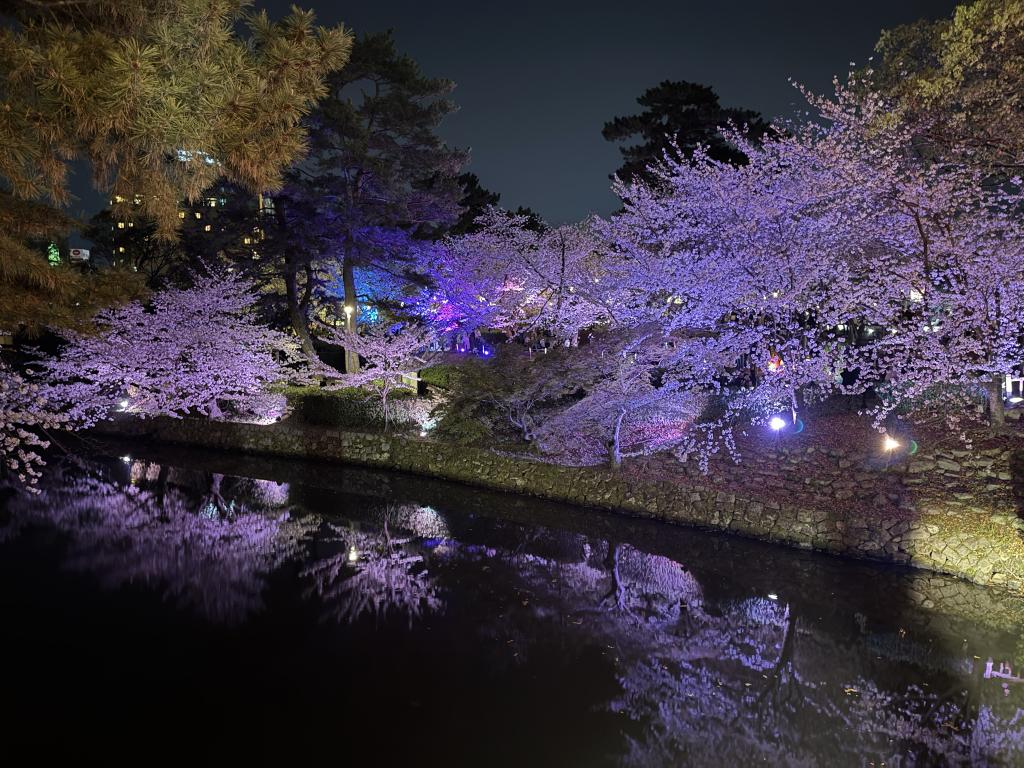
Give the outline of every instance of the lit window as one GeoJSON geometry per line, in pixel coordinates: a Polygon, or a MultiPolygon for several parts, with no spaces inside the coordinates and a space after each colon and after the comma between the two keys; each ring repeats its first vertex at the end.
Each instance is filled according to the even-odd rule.
{"type": "Polygon", "coordinates": [[[248,245],[252,243],[252,238],[247,236],[243,238],[243,243],[247,245],[248,245]]]}
{"type": "Polygon", "coordinates": [[[125,227],[125,222],[121,221],[117,224],[118,229],[124,229],[125,227]]]}
{"type": "Polygon", "coordinates": [[[115,203],[121,203],[125,202],[125,198],[123,196],[119,195],[115,195],[114,200],[115,203]]]}
{"type": "Polygon", "coordinates": [[[134,223],[132,222],[128,222],[128,228],[132,228],[134,227],[134,223]]]}
{"type": "Polygon", "coordinates": [[[210,224],[208,224],[204,226],[204,231],[209,232],[210,232],[212,228],[210,224]]]}
{"type": "Polygon", "coordinates": [[[121,246],[119,247],[118,248],[118,253],[125,253],[126,250],[125,247],[121,246]]]}
{"type": "Polygon", "coordinates": [[[183,211],[179,211],[178,214],[178,218],[180,219],[184,219],[185,217],[185,212],[183,211]]]}
{"type": "Polygon", "coordinates": [[[207,203],[209,207],[216,207],[217,203],[217,199],[212,197],[207,199],[207,203]]]}
{"type": "Polygon", "coordinates": [[[195,213],[195,218],[197,219],[201,219],[202,217],[202,216],[201,212],[197,211],[195,213]]]}

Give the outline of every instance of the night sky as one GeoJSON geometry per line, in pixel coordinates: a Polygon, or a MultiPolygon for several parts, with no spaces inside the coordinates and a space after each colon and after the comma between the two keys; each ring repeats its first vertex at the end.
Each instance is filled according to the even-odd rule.
{"type": "MultiPolygon", "coordinates": [[[[451,145],[472,148],[471,169],[486,187],[500,193],[503,207],[529,206],[554,223],[580,219],[591,213],[607,214],[617,207],[607,178],[619,165],[618,149],[599,133],[606,119],[635,111],[635,99],[647,88],[665,79],[694,81],[714,87],[725,105],[755,109],[770,117],[792,117],[802,107],[799,95],[787,81],[791,78],[821,92],[830,89],[832,77],[868,60],[881,29],[923,18],[949,16],[956,0],[810,0],[703,2],[667,2],[587,0],[500,3],[464,0],[383,0],[336,3],[325,0],[298,0],[299,5],[317,9],[320,24],[343,22],[356,33],[393,29],[399,49],[417,60],[427,75],[447,77],[458,84],[454,97],[461,110],[445,122],[441,133],[451,145]]],[[[256,0],[276,18],[284,14],[293,0],[256,0]]],[[[86,192],[81,203],[89,209],[101,201],[86,192]]]]}

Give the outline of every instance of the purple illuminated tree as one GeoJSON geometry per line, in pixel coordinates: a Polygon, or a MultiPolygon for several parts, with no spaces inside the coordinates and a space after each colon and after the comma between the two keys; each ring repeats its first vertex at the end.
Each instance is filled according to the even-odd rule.
{"type": "Polygon", "coordinates": [[[434,354],[430,349],[435,337],[431,331],[408,326],[389,327],[381,324],[374,326],[365,326],[359,331],[351,331],[344,329],[332,329],[329,339],[348,350],[358,354],[362,361],[358,372],[340,376],[341,385],[372,388],[380,398],[386,427],[389,421],[388,401],[393,392],[406,384],[410,377],[417,377],[419,370],[427,366],[434,354]]]}
{"type": "Polygon", "coordinates": [[[625,209],[603,229],[611,247],[636,278],[634,293],[649,307],[664,307],[657,318],[669,332],[715,338],[723,407],[713,423],[696,424],[697,431],[725,433],[741,419],[763,422],[775,413],[836,392],[859,393],[873,387],[883,398],[875,414],[878,426],[896,408],[925,412],[937,406],[955,421],[971,410],[966,401],[988,388],[993,423],[1000,421],[999,379],[1020,364],[1021,281],[1014,270],[1022,249],[1019,184],[992,190],[975,171],[922,157],[915,148],[912,128],[890,117],[883,99],[839,87],[833,100],[808,96],[827,124],[806,123],[755,146],[737,131],[731,138],[750,160],[742,168],[715,161],[698,151],[689,162],[668,156],[656,170],[657,184],[618,185],[625,209]],[[857,375],[843,384],[844,371],[857,375]]]}
{"type": "Polygon", "coordinates": [[[172,289],[156,294],[149,305],[138,303],[102,312],[95,318],[99,330],[95,335],[66,334],[67,345],[58,358],[43,363],[47,395],[66,406],[72,414],[90,423],[105,416],[112,407],[144,416],[166,415],[176,418],[195,413],[217,419],[230,418],[271,422],[283,414],[283,396],[269,392],[272,387],[303,376],[304,360],[294,339],[255,322],[250,309],[255,299],[251,285],[239,277],[227,275],[196,276],[193,288],[172,289]]]}
{"type": "Polygon", "coordinates": [[[45,431],[51,429],[65,429],[74,426],[74,420],[69,414],[54,406],[40,386],[27,380],[0,360],[0,475],[10,475],[23,484],[34,485],[40,476],[40,469],[45,463],[39,451],[45,450],[51,444],[45,437],[45,431]]]}
{"type": "Polygon", "coordinates": [[[685,438],[702,409],[704,398],[696,393],[696,387],[686,390],[687,377],[699,376],[700,367],[693,367],[682,373],[691,342],[664,337],[660,328],[650,326],[631,333],[617,333],[595,340],[575,351],[574,382],[585,390],[584,396],[543,421],[537,429],[538,443],[545,452],[579,463],[593,463],[605,457],[617,468],[624,457],[641,455],[672,448],[685,438]]]}
{"type": "Polygon", "coordinates": [[[473,232],[448,239],[429,262],[427,274],[437,288],[426,298],[426,313],[440,333],[481,328],[500,330],[513,339],[538,330],[563,339],[576,340],[581,330],[609,322],[613,313],[608,304],[609,292],[597,290],[601,275],[601,244],[587,224],[538,228],[531,217],[491,208],[478,218],[473,232]]]}

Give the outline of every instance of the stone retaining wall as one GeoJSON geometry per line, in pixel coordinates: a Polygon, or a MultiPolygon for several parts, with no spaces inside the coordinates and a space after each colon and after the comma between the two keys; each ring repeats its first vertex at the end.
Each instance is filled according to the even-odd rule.
{"type": "Polygon", "coordinates": [[[297,458],[307,458],[404,471],[498,490],[514,492],[733,533],[823,552],[906,564],[1024,593],[1024,524],[1011,509],[942,504],[873,506],[855,512],[828,504],[818,507],[795,505],[741,495],[712,486],[710,475],[698,482],[690,476],[666,479],[611,472],[604,468],[560,466],[437,442],[393,435],[341,432],[284,422],[268,426],[187,419],[125,420],[106,425],[102,431],[211,448],[297,458]]]}
{"type": "MultiPolygon", "coordinates": [[[[844,508],[857,509],[891,506],[913,508],[925,489],[931,494],[970,504],[977,500],[990,504],[995,497],[1003,504],[1012,501],[1011,476],[1011,451],[1006,447],[983,447],[975,450],[951,449],[918,452],[908,456],[905,448],[886,458],[879,449],[871,452],[855,448],[799,444],[799,440],[789,439],[785,445],[773,446],[766,440],[741,447],[742,462],[738,464],[725,455],[714,456],[709,470],[717,482],[743,493],[755,492],[790,499],[805,497],[816,503],[828,498],[844,508]]],[[[672,469],[661,468],[700,484],[705,478],[694,464],[673,463],[672,469]]]]}

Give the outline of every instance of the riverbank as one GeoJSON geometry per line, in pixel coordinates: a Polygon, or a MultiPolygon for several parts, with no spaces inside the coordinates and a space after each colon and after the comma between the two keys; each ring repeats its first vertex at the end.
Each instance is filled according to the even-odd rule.
{"type": "Polygon", "coordinates": [[[821,507],[716,488],[711,475],[696,481],[691,477],[645,476],[641,473],[614,473],[599,467],[566,467],[413,437],[331,430],[288,421],[267,426],[188,419],[137,419],[125,417],[103,425],[99,432],[215,449],[294,458],[305,458],[402,471],[503,491],[512,492],[715,530],[838,555],[898,563],[958,577],[1024,595],[1024,524],[1004,501],[991,508],[921,498],[919,504],[877,505],[854,509],[838,505],[825,495],[821,507]]]}

